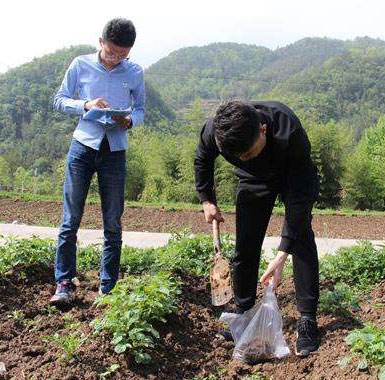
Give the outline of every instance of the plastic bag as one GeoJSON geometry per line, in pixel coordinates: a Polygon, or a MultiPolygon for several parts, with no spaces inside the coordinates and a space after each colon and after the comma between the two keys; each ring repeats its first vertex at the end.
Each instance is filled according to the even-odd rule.
{"type": "Polygon", "coordinates": [[[266,288],[261,304],[255,306],[243,314],[221,313],[220,321],[228,323],[235,343],[235,348],[233,354],[233,359],[241,360],[248,363],[263,360],[275,358],[281,358],[291,353],[284,339],[282,329],[283,324],[276,297],[271,286],[266,288]]]}

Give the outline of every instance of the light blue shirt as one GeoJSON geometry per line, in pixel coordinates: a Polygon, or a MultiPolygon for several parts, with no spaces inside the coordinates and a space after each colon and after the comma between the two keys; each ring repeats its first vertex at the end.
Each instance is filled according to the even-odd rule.
{"type": "Polygon", "coordinates": [[[110,108],[118,108],[123,109],[132,108],[131,118],[133,127],[143,122],[144,114],[145,88],[143,70],[140,66],[128,60],[123,60],[109,72],[100,61],[99,53],[79,56],[73,60],[65,75],[60,88],[54,97],[54,107],[61,111],[80,115],[80,120],[72,136],[81,143],[94,149],[98,150],[103,138],[106,134],[112,151],[127,150],[126,128],[117,126],[107,127],[96,121],[83,120],[85,102],[98,98],[102,98],[106,100],[110,108]],[[73,99],[76,94],[77,99],[73,99]]]}

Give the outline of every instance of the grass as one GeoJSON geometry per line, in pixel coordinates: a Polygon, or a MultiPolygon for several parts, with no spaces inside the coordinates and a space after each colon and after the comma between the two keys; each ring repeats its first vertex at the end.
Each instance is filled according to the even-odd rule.
{"type": "MultiPolygon", "coordinates": [[[[131,201],[126,201],[125,204],[127,208],[151,208],[162,209],[166,211],[179,211],[183,210],[192,211],[201,211],[203,207],[199,204],[196,204],[180,202],[153,202],[131,201]]],[[[313,215],[320,215],[359,216],[385,216],[385,211],[363,210],[355,210],[347,208],[331,209],[321,209],[313,208],[313,215]]],[[[2,192],[0,194],[0,199],[8,199],[24,201],[54,201],[61,202],[62,198],[61,194],[45,195],[39,195],[30,193],[2,192]]],[[[230,204],[220,204],[219,206],[224,213],[235,213],[235,206],[230,204]]],[[[88,204],[100,204],[99,195],[93,194],[88,196],[87,201],[88,204]]],[[[273,215],[284,215],[284,206],[276,206],[273,211],[273,215]]]]}

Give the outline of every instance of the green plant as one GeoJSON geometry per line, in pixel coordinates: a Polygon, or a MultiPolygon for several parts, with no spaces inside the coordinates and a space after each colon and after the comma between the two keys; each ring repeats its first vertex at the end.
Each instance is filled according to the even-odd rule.
{"type": "Polygon", "coordinates": [[[347,285],[361,289],[367,289],[371,286],[381,281],[385,276],[385,246],[378,250],[369,241],[361,241],[357,246],[340,248],[335,255],[326,255],[320,261],[320,278],[324,281],[343,282],[347,285]]]}
{"type": "Polygon", "coordinates": [[[107,370],[99,375],[100,379],[104,379],[108,378],[111,374],[115,373],[120,367],[118,364],[112,364],[107,370]]]}
{"type": "MultiPolygon", "coordinates": [[[[371,323],[366,323],[363,329],[354,329],[345,339],[346,343],[349,345],[353,356],[358,356],[360,359],[356,369],[362,370],[366,369],[369,364],[381,366],[379,372],[379,380],[385,380],[385,328],[378,327],[371,323]]],[[[351,359],[349,356],[340,361],[340,366],[346,366],[351,359]]]]}
{"type": "Polygon", "coordinates": [[[18,322],[22,322],[24,320],[25,316],[24,312],[21,310],[15,310],[10,314],[8,315],[8,319],[9,318],[13,319],[18,322]]]}
{"type": "Polygon", "coordinates": [[[124,247],[122,250],[121,259],[121,270],[129,274],[139,274],[144,273],[150,270],[154,264],[158,253],[157,250],[151,248],[149,249],[140,249],[128,247],[124,247]]]}
{"type": "Polygon", "coordinates": [[[82,323],[78,322],[74,322],[73,316],[69,313],[62,315],[62,318],[64,322],[64,328],[69,329],[77,329],[80,325],[82,323]]]}
{"type": "Polygon", "coordinates": [[[246,376],[241,378],[241,380],[269,380],[269,378],[258,371],[250,375],[246,375],[246,376]]]}
{"type": "Polygon", "coordinates": [[[51,305],[46,305],[44,308],[44,309],[47,313],[50,317],[51,316],[57,312],[57,308],[55,306],[51,305]]]}
{"type": "Polygon", "coordinates": [[[79,247],[77,255],[78,267],[80,271],[86,271],[94,269],[99,267],[100,263],[100,259],[102,251],[100,244],[92,244],[85,247],[79,247]]]}
{"type": "Polygon", "coordinates": [[[59,349],[58,358],[62,360],[70,361],[74,359],[79,348],[85,343],[89,336],[81,335],[80,337],[78,332],[74,332],[67,335],[61,335],[57,333],[52,336],[44,338],[44,341],[51,342],[59,349]]]}
{"type": "Polygon", "coordinates": [[[319,305],[319,310],[325,312],[336,314],[340,314],[346,316],[348,316],[352,313],[350,312],[359,309],[359,298],[355,291],[348,286],[341,283],[335,284],[334,290],[323,293],[320,298],[319,305]]]}
{"type": "Polygon", "coordinates": [[[25,267],[38,264],[47,265],[53,263],[56,246],[56,242],[49,239],[41,239],[37,237],[33,237],[28,239],[11,238],[7,237],[4,244],[0,245],[0,278],[15,268],[20,266],[25,267]]]}
{"type": "Polygon", "coordinates": [[[97,333],[104,330],[112,334],[112,338],[111,342],[115,347],[116,353],[122,353],[128,350],[133,354],[137,363],[148,363],[152,357],[145,350],[154,347],[154,339],[159,338],[159,334],[154,328],[152,324],[157,321],[165,322],[165,316],[170,313],[176,310],[176,300],[179,293],[179,282],[172,277],[169,273],[161,272],[156,274],[137,277],[129,276],[118,282],[111,294],[101,297],[96,301],[97,305],[107,305],[102,319],[93,321],[92,324],[97,333]]]}
{"type": "MultiPolygon", "coordinates": [[[[158,258],[155,264],[162,268],[176,272],[191,273],[199,276],[203,276],[207,277],[209,275],[210,263],[213,257],[213,246],[212,237],[205,235],[187,236],[182,233],[174,236],[165,248],[158,250],[158,258]]],[[[234,248],[234,240],[228,235],[223,234],[222,239],[222,252],[227,259],[232,255],[234,248]]]]}

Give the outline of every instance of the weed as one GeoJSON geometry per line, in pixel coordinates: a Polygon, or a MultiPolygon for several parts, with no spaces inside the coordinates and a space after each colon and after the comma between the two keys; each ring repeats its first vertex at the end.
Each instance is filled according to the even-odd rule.
{"type": "Polygon", "coordinates": [[[69,312],[68,314],[64,314],[62,318],[64,322],[64,328],[69,329],[76,329],[82,324],[79,322],[74,322],[73,317],[69,312]]]}
{"type": "Polygon", "coordinates": [[[15,321],[22,322],[24,320],[25,316],[24,312],[21,310],[14,310],[10,315],[9,313],[8,318],[14,319],[15,321]]]}
{"type": "Polygon", "coordinates": [[[51,316],[57,312],[57,308],[55,306],[51,305],[47,305],[44,307],[44,311],[50,316],[51,316]]]}
{"type": "Polygon", "coordinates": [[[51,342],[59,349],[58,358],[62,360],[68,361],[72,361],[75,357],[76,353],[81,346],[85,343],[88,337],[83,335],[79,337],[78,332],[74,332],[67,335],[61,335],[57,333],[52,336],[44,338],[43,341],[51,342]]]}

